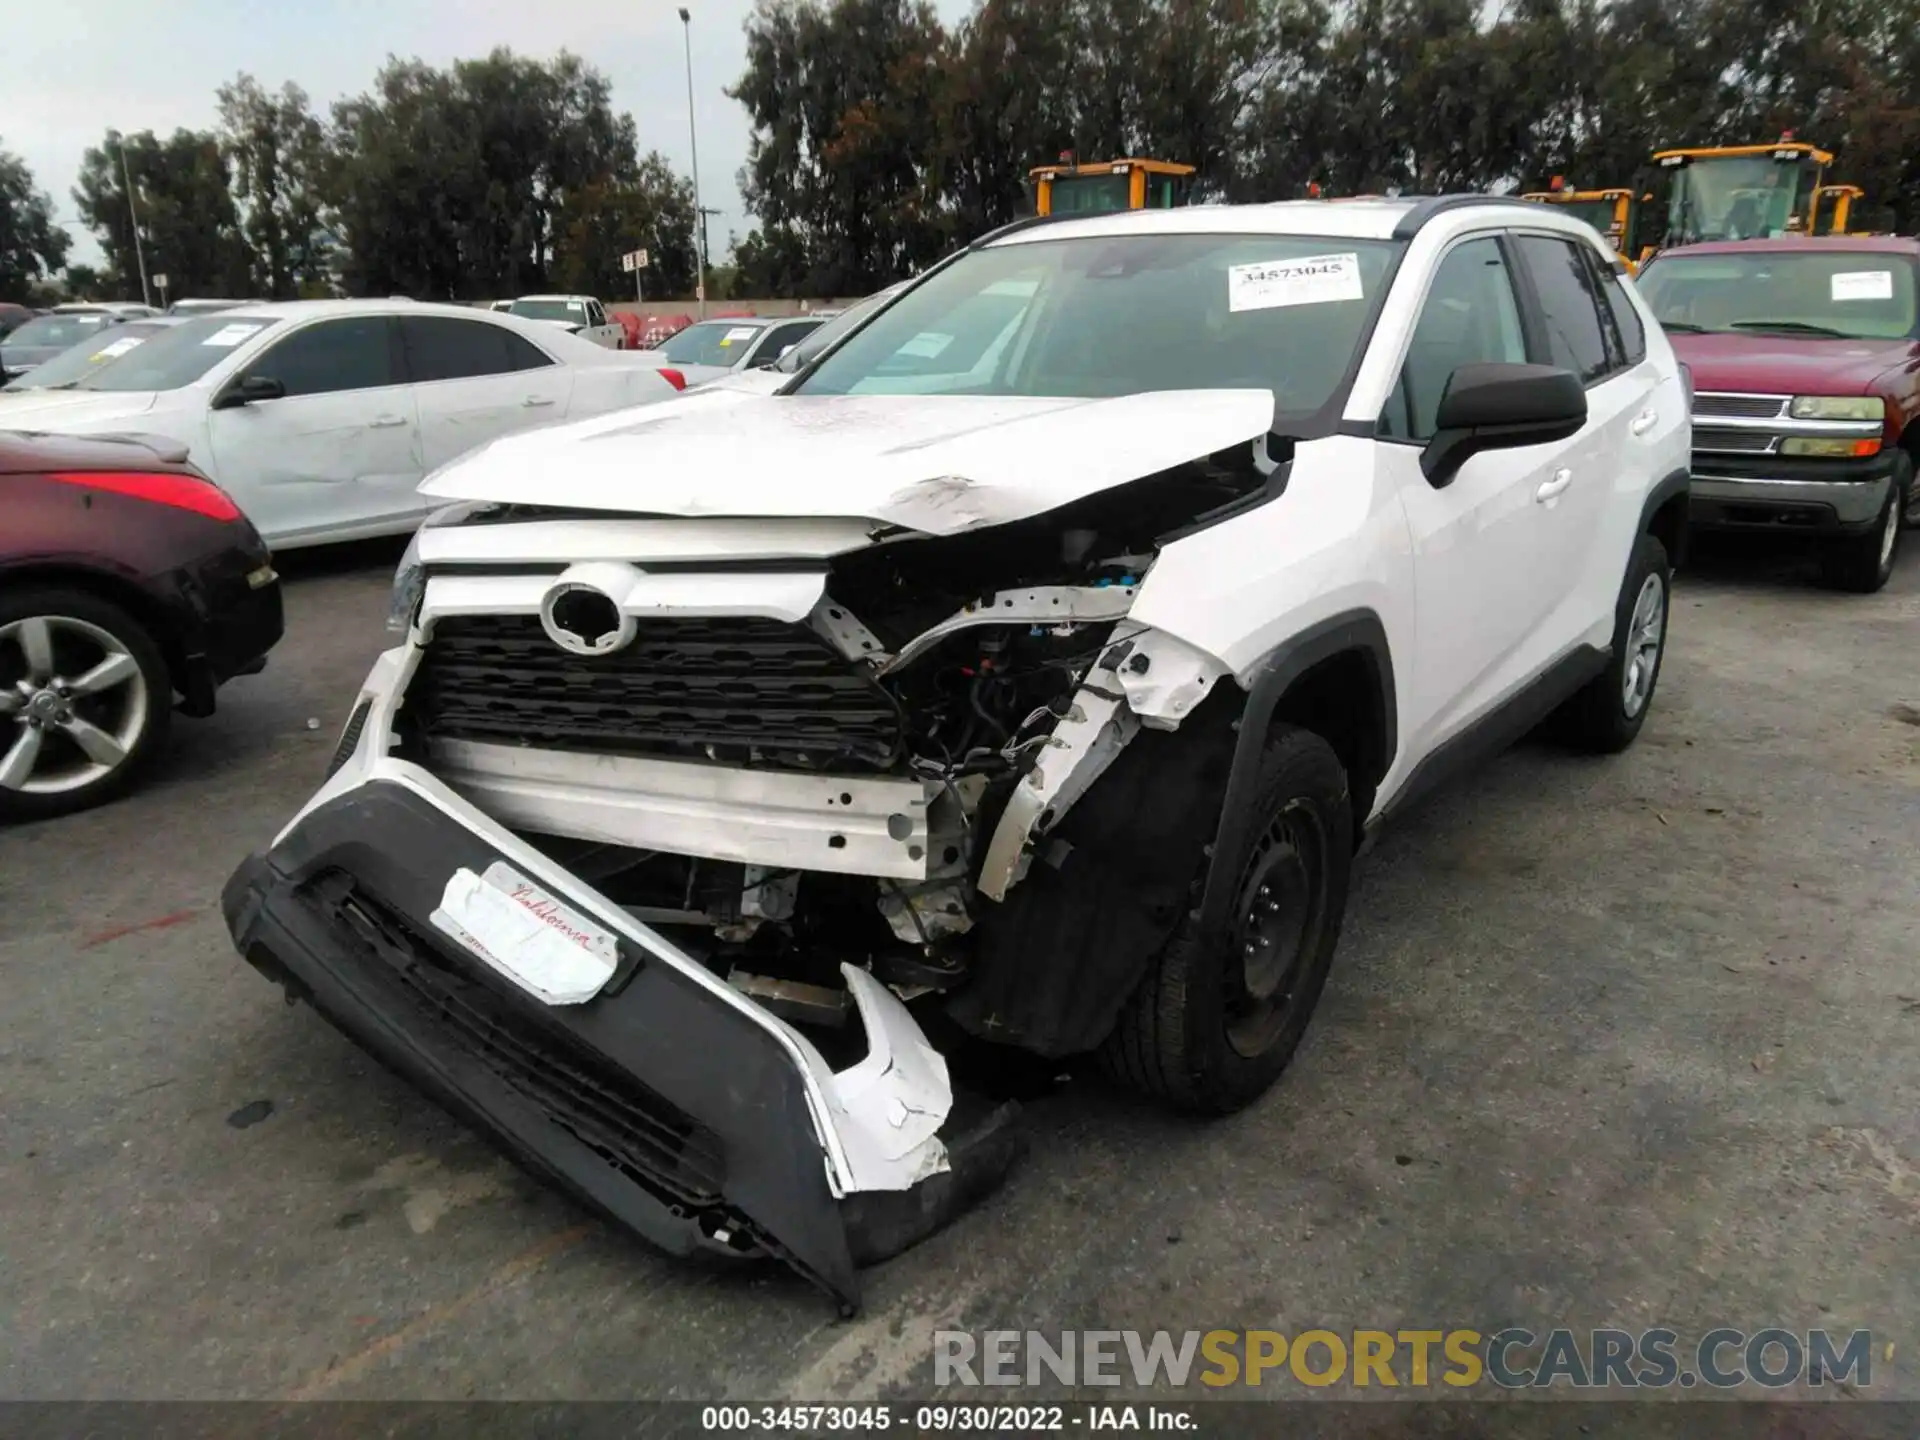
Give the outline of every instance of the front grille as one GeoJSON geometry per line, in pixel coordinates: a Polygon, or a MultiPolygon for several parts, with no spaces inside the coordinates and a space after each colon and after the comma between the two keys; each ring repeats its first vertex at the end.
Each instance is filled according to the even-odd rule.
{"type": "Polygon", "coordinates": [[[1770,453],[1779,437],[1764,431],[1739,431],[1695,429],[1693,436],[1693,447],[1696,451],[1719,453],[1742,453],[1759,454],[1770,453]]]}
{"type": "Polygon", "coordinates": [[[728,763],[811,770],[886,769],[902,752],[902,719],[891,697],[811,630],[762,618],[643,620],[633,644],[609,657],[579,657],[556,647],[533,616],[480,616],[436,620],[406,702],[429,738],[528,744],[545,748],[719,759],[728,763]]]}
{"type": "Polygon", "coordinates": [[[695,1209],[719,1203],[724,1171],[720,1139],[632,1076],[609,1063],[563,1031],[539,1023],[483,983],[457,971],[435,943],[423,937],[390,909],[335,871],[317,883],[316,892],[378,958],[381,966],[411,1001],[414,1015],[435,1037],[475,1061],[633,1181],[674,1203],[695,1209]]]}
{"type": "Polygon", "coordinates": [[[1759,419],[1776,418],[1783,415],[1791,397],[1725,393],[1697,392],[1694,397],[1692,412],[1695,419],[1716,418],[1742,418],[1759,419]]]}

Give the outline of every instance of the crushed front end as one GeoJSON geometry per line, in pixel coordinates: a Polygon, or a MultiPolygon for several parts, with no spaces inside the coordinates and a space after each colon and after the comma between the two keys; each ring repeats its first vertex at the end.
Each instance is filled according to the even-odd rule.
{"type": "Polygon", "coordinates": [[[380,657],[352,711],[327,782],[287,829],[228,883],[226,917],[248,961],[531,1166],[671,1251],[780,1257],[852,1307],[858,1266],[913,1244],[998,1182],[1021,1145],[1011,1112],[956,1087],[946,1056],[996,1043],[1055,1058],[1097,1047],[1137,978],[1189,906],[1231,755],[1231,708],[1206,704],[1227,668],[1174,636],[1128,619],[1159,533],[1260,486],[1261,473],[1214,474],[1207,463],[1042,515],[938,536],[868,519],[645,518],[472,504],[421,531],[395,591],[404,642],[380,657]]]}

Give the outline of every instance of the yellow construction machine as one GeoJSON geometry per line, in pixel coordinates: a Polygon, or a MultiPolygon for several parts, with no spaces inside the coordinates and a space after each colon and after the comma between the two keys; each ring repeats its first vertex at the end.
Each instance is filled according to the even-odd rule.
{"type": "Polygon", "coordinates": [[[1038,167],[1029,172],[1037,215],[1080,215],[1114,213],[1132,210],[1172,208],[1186,204],[1194,166],[1151,159],[1130,158],[1082,165],[1067,151],[1057,164],[1038,167]]]}
{"type": "Polygon", "coordinates": [[[1653,197],[1630,188],[1616,187],[1588,190],[1573,188],[1561,176],[1554,176],[1549,190],[1524,193],[1521,198],[1527,201],[1561,207],[1575,217],[1586,221],[1605,237],[1630,271],[1636,270],[1640,257],[1639,231],[1641,224],[1641,206],[1653,197]]]}
{"type": "Polygon", "coordinates": [[[1815,233],[1816,204],[1832,154],[1787,132],[1773,144],[1682,148],[1659,151],[1651,159],[1671,177],[1665,244],[1671,246],[1714,240],[1735,240],[1815,233]]]}

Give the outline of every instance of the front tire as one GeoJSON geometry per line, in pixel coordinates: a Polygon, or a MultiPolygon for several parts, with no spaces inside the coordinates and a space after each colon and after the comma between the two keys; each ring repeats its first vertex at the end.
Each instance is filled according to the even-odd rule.
{"type": "Polygon", "coordinates": [[[1822,580],[1832,588],[1857,593],[1876,593],[1890,580],[1898,555],[1904,516],[1914,479],[1913,461],[1902,455],[1897,463],[1886,502],[1870,531],[1831,543],[1821,557],[1822,580]]]}
{"type": "Polygon", "coordinates": [[[1353,814],[1345,770],[1327,742],[1311,732],[1281,725],[1269,739],[1253,787],[1251,825],[1232,853],[1216,853],[1209,866],[1234,886],[1225,928],[1208,934],[1192,916],[1183,922],[1123,1010],[1100,1056],[1108,1073],[1131,1088],[1190,1112],[1225,1115],[1250,1103],[1273,1085],[1297,1049],[1325,983],[1344,917],[1353,849],[1353,814]]]}
{"type": "Polygon", "coordinates": [[[45,819],[102,804],[131,787],[164,746],[171,720],[172,684],[164,656],[148,631],[118,606],[82,590],[31,588],[0,595],[0,822],[45,819]]]}
{"type": "Polygon", "coordinates": [[[1670,603],[1671,568],[1664,544],[1652,534],[1639,536],[1617,606],[1611,658],[1604,670],[1571,698],[1557,712],[1553,729],[1572,747],[1598,754],[1620,753],[1634,742],[1650,710],[1664,658],[1670,603]]]}

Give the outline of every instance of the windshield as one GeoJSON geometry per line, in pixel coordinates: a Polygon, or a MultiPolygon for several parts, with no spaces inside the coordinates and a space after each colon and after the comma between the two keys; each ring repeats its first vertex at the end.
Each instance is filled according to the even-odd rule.
{"type": "Polygon", "coordinates": [[[512,315],[539,321],[558,321],[574,324],[584,324],[586,317],[585,307],[582,301],[554,299],[550,300],[515,300],[506,310],[512,315]]]}
{"type": "Polygon", "coordinates": [[[56,348],[63,349],[100,334],[112,317],[101,314],[80,314],[68,313],[40,317],[25,323],[6,337],[5,343],[10,347],[56,348]]]}
{"type": "Polygon", "coordinates": [[[137,321],[92,331],[87,339],[67,349],[4,387],[9,391],[65,386],[133,350],[153,335],[161,333],[171,327],[150,321],[137,321]]]}
{"type": "Polygon", "coordinates": [[[681,330],[658,346],[659,353],[674,363],[728,367],[735,365],[744,355],[762,328],[756,324],[731,321],[715,321],[696,324],[681,330]]]}
{"type": "Polygon", "coordinates": [[[783,355],[772,368],[785,373],[796,373],[837,342],[895,295],[901,287],[895,286],[859,300],[839,315],[830,318],[783,355]]]}
{"type": "Polygon", "coordinates": [[[1128,211],[1131,199],[1131,177],[1126,174],[1064,176],[1055,178],[1051,186],[1050,210],[1053,215],[1098,214],[1128,211]]]}
{"type": "Polygon", "coordinates": [[[262,330],[279,323],[268,317],[229,318],[227,313],[184,320],[112,362],[91,370],[73,383],[76,389],[117,392],[174,390],[193,383],[262,330]]]}
{"type": "Polygon", "coordinates": [[[826,357],[800,387],[800,393],[1104,397],[1164,390],[1255,387],[1273,392],[1278,412],[1306,416],[1330,401],[1349,369],[1395,248],[1390,242],[1299,236],[1188,234],[1091,237],[1003,244],[973,252],[923,280],[826,357]]]}
{"type": "Polygon", "coordinates": [[[1810,249],[1693,256],[1671,252],[1657,258],[1638,276],[1637,287],[1664,326],[1713,332],[1774,331],[1855,339],[1899,339],[1915,333],[1917,317],[1914,266],[1906,256],[1888,253],[1810,249]]]}
{"type": "Polygon", "coordinates": [[[1775,237],[1790,233],[1789,219],[1803,210],[1803,198],[1811,192],[1815,171],[1811,161],[1777,161],[1767,155],[1701,158],[1675,171],[1669,207],[1669,244],[1675,245],[1715,240],[1775,237]]]}

